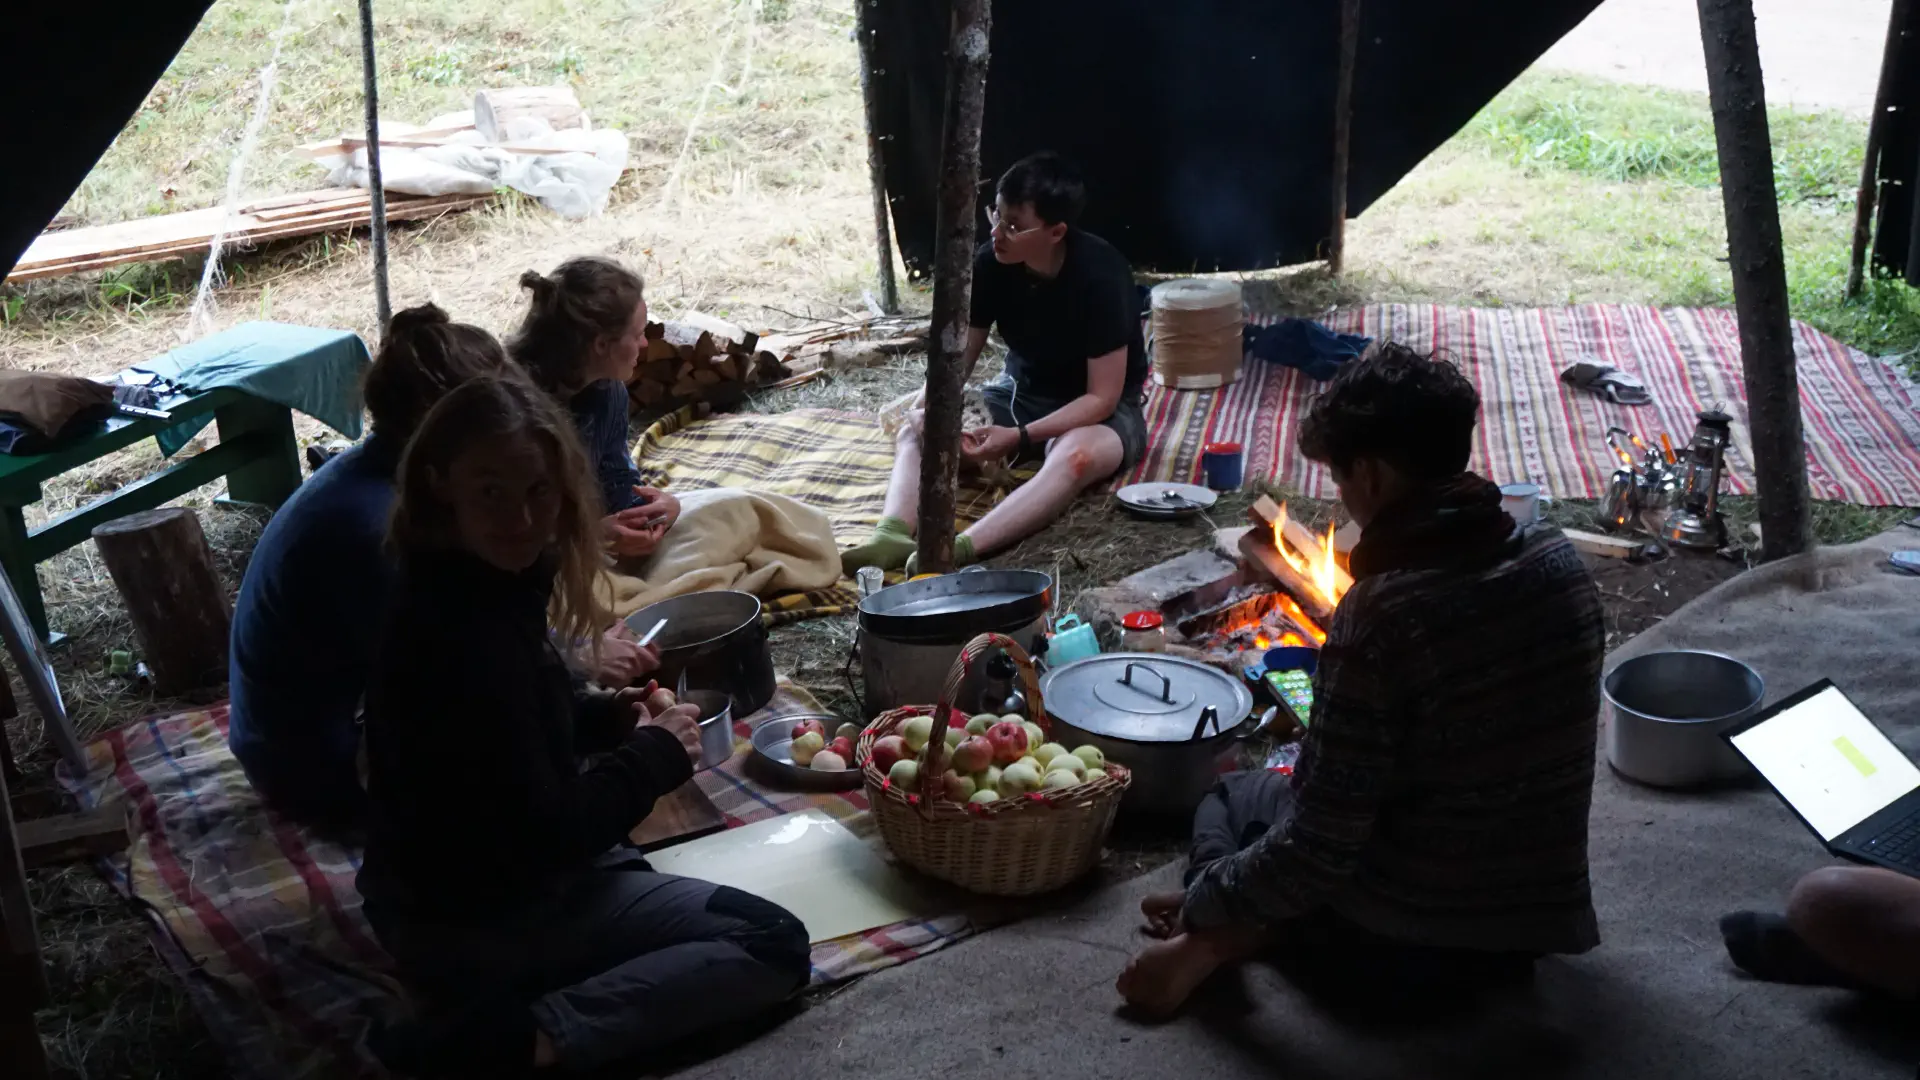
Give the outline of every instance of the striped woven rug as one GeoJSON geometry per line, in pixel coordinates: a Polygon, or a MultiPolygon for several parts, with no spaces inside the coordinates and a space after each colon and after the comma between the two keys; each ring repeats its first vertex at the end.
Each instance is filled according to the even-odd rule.
{"type": "MultiPolygon", "coordinates": [[[[661,418],[642,434],[634,449],[635,464],[651,483],[676,491],[737,487],[784,495],[824,511],[832,520],[836,538],[843,546],[864,541],[880,517],[895,456],[894,441],[871,415],[820,409],[800,409],[781,414],[729,414],[695,422],[686,410],[661,418]]],[[[971,524],[1004,497],[1008,488],[986,486],[977,476],[963,476],[955,510],[962,526],[971,524]]]]}
{"type": "MultiPolygon", "coordinates": [[[[1479,390],[1484,403],[1472,467],[1500,483],[1532,480],[1559,497],[1601,498],[1614,467],[1603,440],[1608,425],[1619,425],[1652,440],[1664,432],[1684,445],[1699,410],[1720,404],[1735,417],[1729,490],[1751,493],[1754,478],[1736,323],[1732,310],[1609,305],[1540,309],[1477,309],[1405,305],[1370,305],[1324,320],[1334,330],[1402,341],[1420,350],[1439,349],[1454,357],[1479,390]],[[1580,360],[1607,364],[1637,375],[1649,387],[1655,402],[1639,408],[1622,407],[1559,383],[1559,372],[1580,360]]],[[[1864,505],[1920,506],[1920,391],[1892,367],[1797,322],[1794,329],[1812,495],[1864,505]]],[[[1335,490],[1325,470],[1301,459],[1294,449],[1302,414],[1318,385],[1290,368],[1249,360],[1239,381],[1219,391],[1153,392],[1148,400],[1149,450],[1129,479],[1197,481],[1201,446],[1212,440],[1236,440],[1246,445],[1248,478],[1271,477],[1307,495],[1331,498],[1335,490]]]]}

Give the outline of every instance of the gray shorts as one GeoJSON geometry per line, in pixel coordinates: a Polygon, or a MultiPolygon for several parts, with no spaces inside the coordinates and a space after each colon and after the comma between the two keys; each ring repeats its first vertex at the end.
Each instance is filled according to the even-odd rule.
{"type": "MultiPolygon", "coordinates": [[[[1031,424],[1065,406],[1069,402],[1039,395],[1025,388],[1018,389],[1010,378],[1003,375],[982,386],[983,401],[995,424],[1010,427],[1031,424]]],[[[1123,473],[1137,463],[1146,449],[1147,433],[1141,398],[1137,391],[1123,396],[1115,411],[1101,423],[1116,433],[1123,447],[1123,458],[1115,473],[1123,473]]]]}

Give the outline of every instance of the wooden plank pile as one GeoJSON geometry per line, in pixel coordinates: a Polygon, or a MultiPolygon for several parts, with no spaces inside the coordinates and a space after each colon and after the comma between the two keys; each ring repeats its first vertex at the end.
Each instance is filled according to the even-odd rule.
{"type": "MultiPolygon", "coordinates": [[[[175,258],[207,250],[216,234],[225,232],[227,246],[245,248],[273,240],[365,226],[371,222],[370,193],[358,188],[330,188],[250,202],[238,208],[229,220],[226,210],[218,207],[42,234],[29,248],[5,280],[15,282],[49,278],[133,263],[175,258]]],[[[492,200],[493,195],[408,196],[390,192],[386,207],[389,220],[413,219],[462,210],[492,200]]]]}

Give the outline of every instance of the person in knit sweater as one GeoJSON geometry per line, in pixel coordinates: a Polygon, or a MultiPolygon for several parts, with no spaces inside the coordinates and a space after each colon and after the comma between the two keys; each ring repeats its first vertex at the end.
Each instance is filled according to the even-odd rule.
{"type": "Polygon", "coordinates": [[[1301,431],[1300,451],[1329,467],[1347,510],[1364,531],[1350,558],[1355,584],[1336,610],[1318,663],[1311,720],[1295,773],[1253,772],[1227,775],[1198,808],[1187,888],[1143,901],[1149,933],[1162,939],[1136,957],[1117,981],[1121,996],[1145,1013],[1169,1015],[1213,972],[1263,953],[1281,956],[1302,985],[1327,992],[1442,991],[1524,975],[1542,954],[1585,952],[1600,941],[1587,871],[1588,826],[1604,633],[1596,587],[1576,551],[1555,528],[1516,524],[1501,508],[1498,487],[1466,470],[1480,401],[1470,382],[1450,364],[1384,343],[1344,368],[1314,403],[1301,431]]]}

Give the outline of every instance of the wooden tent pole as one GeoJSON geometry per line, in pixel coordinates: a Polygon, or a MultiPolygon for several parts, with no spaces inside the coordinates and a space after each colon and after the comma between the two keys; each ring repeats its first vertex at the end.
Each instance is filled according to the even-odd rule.
{"type": "Polygon", "coordinates": [[[1849,299],[1857,298],[1863,290],[1865,265],[1872,234],[1872,222],[1877,200],[1879,161],[1893,89],[1893,73],[1901,41],[1905,35],[1910,13],[1909,0],[1893,0],[1875,99],[1869,125],[1860,184],[1858,191],[1849,270],[1844,295],[1849,299]]]}
{"type": "Polygon", "coordinates": [[[935,264],[922,448],[921,493],[918,518],[919,568],[926,573],[952,570],[956,491],[963,402],[963,357],[969,326],[969,303],[974,252],[981,137],[991,29],[991,0],[953,0],[948,50],[940,177],[937,195],[935,264]]]}
{"type": "Polygon", "coordinates": [[[1332,168],[1331,234],[1328,246],[1328,270],[1335,277],[1343,272],[1351,145],[1352,103],[1356,64],[1360,14],[1360,0],[1341,0],[1339,38],[1339,59],[1334,114],[1334,140],[1332,168]]]}
{"type": "Polygon", "coordinates": [[[377,331],[383,338],[391,316],[388,270],[388,232],[379,135],[378,90],[372,0],[359,0],[363,70],[363,87],[366,121],[367,154],[373,251],[373,271],[377,317],[377,331]]]}
{"type": "Polygon", "coordinates": [[[856,34],[859,48],[860,78],[865,110],[868,161],[877,247],[877,262],[882,308],[888,315],[899,314],[898,287],[894,271],[889,206],[879,124],[877,89],[874,83],[875,64],[874,30],[868,12],[879,0],[855,0],[856,34]]]}
{"type": "Polygon", "coordinates": [[[1697,0],[1715,127],[1752,444],[1762,539],[1762,560],[1774,560],[1811,547],[1810,497],[1769,129],[1752,0],[1697,0]]]}

